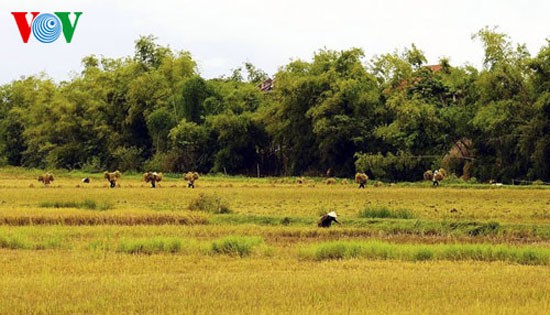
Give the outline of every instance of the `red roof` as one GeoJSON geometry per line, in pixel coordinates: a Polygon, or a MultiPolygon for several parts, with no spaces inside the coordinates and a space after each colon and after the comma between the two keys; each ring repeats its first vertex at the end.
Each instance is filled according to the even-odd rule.
{"type": "Polygon", "coordinates": [[[441,65],[428,65],[424,67],[427,68],[433,71],[434,72],[438,72],[442,70],[443,68],[443,66],[441,65]]]}
{"type": "Polygon", "coordinates": [[[273,81],[272,79],[268,79],[262,82],[263,83],[258,84],[258,88],[263,92],[270,91],[273,89],[273,81]]]}

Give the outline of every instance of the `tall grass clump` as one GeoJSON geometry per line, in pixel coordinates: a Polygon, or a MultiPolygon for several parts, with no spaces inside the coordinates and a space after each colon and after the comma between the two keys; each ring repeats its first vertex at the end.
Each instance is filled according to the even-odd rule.
{"type": "Polygon", "coordinates": [[[468,234],[471,236],[480,236],[493,235],[497,234],[500,228],[500,224],[498,222],[492,221],[490,222],[481,224],[470,230],[468,234]]]}
{"type": "Polygon", "coordinates": [[[529,265],[550,265],[550,249],[546,248],[529,246],[525,247],[519,247],[504,245],[482,244],[437,244],[433,245],[419,244],[395,244],[377,241],[362,242],[354,241],[335,241],[310,246],[301,250],[298,255],[303,259],[322,261],[327,260],[358,258],[380,260],[430,261],[441,260],[462,261],[466,260],[481,261],[499,261],[529,265]]]}
{"type": "Polygon", "coordinates": [[[41,250],[57,248],[61,247],[61,241],[58,237],[54,237],[37,241],[32,241],[28,239],[22,235],[15,233],[11,235],[0,235],[0,248],[10,249],[17,250],[15,249],[32,250],[41,250]]]}
{"type": "Polygon", "coordinates": [[[229,203],[223,198],[219,196],[215,195],[209,195],[201,193],[194,199],[193,199],[189,205],[189,209],[193,211],[202,211],[219,214],[225,214],[233,212],[230,208],[229,203]]]}
{"type": "Polygon", "coordinates": [[[124,239],[120,240],[117,248],[117,252],[132,254],[147,254],[149,255],[159,253],[176,253],[181,251],[182,247],[182,241],[176,238],[158,237],[153,238],[141,239],[124,239]]]}
{"type": "Polygon", "coordinates": [[[109,203],[98,203],[93,200],[87,199],[83,201],[47,201],[39,203],[39,207],[44,208],[72,208],[92,210],[98,210],[103,211],[108,210],[113,208],[113,205],[109,203]]]}
{"type": "Polygon", "coordinates": [[[410,210],[406,209],[401,209],[393,210],[386,207],[380,207],[376,208],[372,207],[367,207],[359,212],[359,217],[364,218],[387,218],[406,219],[410,219],[415,218],[413,214],[410,210]]]}
{"type": "Polygon", "coordinates": [[[212,253],[217,254],[223,254],[233,256],[238,256],[242,257],[250,255],[255,247],[263,243],[263,239],[259,237],[228,236],[212,242],[211,249],[212,253]]]}
{"type": "Polygon", "coordinates": [[[13,236],[0,235],[0,248],[11,249],[31,249],[32,245],[25,239],[17,235],[13,236]]]}

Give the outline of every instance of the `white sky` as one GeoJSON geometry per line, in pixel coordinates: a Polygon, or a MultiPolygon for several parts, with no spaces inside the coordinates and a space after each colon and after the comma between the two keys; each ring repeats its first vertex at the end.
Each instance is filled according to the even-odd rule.
{"type": "Polygon", "coordinates": [[[486,25],[498,25],[500,31],[508,34],[514,42],[526,44],[532,55],[536,54],[550,36],[550,0],[457,0],[453,1],[433,0],[374,0],[364,1],[342,0],[335,1],[321,0],[206,0],[202,1],[134,0],[1,0],[0,5],[0,85],[23,76],[45,72],[56,80],[68,79],[70,74],[81,71],[81,58],[93,54],[109,57],[121,57],[134,54],[134,41],[141,35],[154,34],[161,45],[168,45],[173,49],[190,51],[199,65],[200,74],[209,78],[227,74],[247,60],[271,74],[292,59],[310,60],[314,52],[323,47],[339,50],[355,47],[363,48],[368,60],[377,54],[388,53],[414,43],[425,52],[429,63],[436,63],[441,56],[450,57],[453,65],[472,64],[479,67],[483,58],[481,44],[471,40],[471,35],[486,25]],[[66,44],[62,35],[54,44],[40,44],[32,36],[28,44],[23,44],[14,20],[11,11],[36,11],[40,12],[79,11],[83,12],[71,44],[66,44]]]}

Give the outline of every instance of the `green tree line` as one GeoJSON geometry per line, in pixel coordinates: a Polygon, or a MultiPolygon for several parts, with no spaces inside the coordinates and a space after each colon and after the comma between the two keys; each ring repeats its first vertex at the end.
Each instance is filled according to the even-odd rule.
{"type": "Polygon", "coordinates": [[[59,168],[98,171],[109,169],[134,170],[221,172],[231,174],[260,175],[321,175],[328,170],[335,176],[349,176],[358,171],[366,171],[371,177],[390,180],[420,180],[424,170],[443,166],[458,176],[483,180],[541,179],[550,182],[550,41],[534,56],[524,46],[513,43],[507,35],[487,26],[471,37],[480,42],[485,52],[482,70],[469,65],[453,66],[447,58],[442,58],[437,65],[429,65],[422,51],[414,46],[366,60],[361,48],[338,51],[323,49],[315,52],[311,61],[295,60],[281,67],[275,75],[273,90],[261,91],[258,85],[268,78],[267,74],[250,63],[232,71],[231,75],[213,79],[202,78],[190,53],[158,45],[152,35],[136,40],[134,56],[116,59],[91,55],[82,60],[82,71],[69,80],[57,83],[44,74],[18,79],[0,87],[0,164],[41,168],[59,168]]]}

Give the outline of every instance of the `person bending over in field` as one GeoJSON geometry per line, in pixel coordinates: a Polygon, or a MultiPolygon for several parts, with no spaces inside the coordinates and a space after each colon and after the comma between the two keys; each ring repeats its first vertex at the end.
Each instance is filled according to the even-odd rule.
{"type": "Polygon", "coordinates": [[[319,227],[327,228],[331,226],[332,222],[334,222],[338,224],[340,224],[341,223],[336,220],[337,216],[336,212],[332,211],[323,216],[318,224],[318,228],[319,227]]]}

